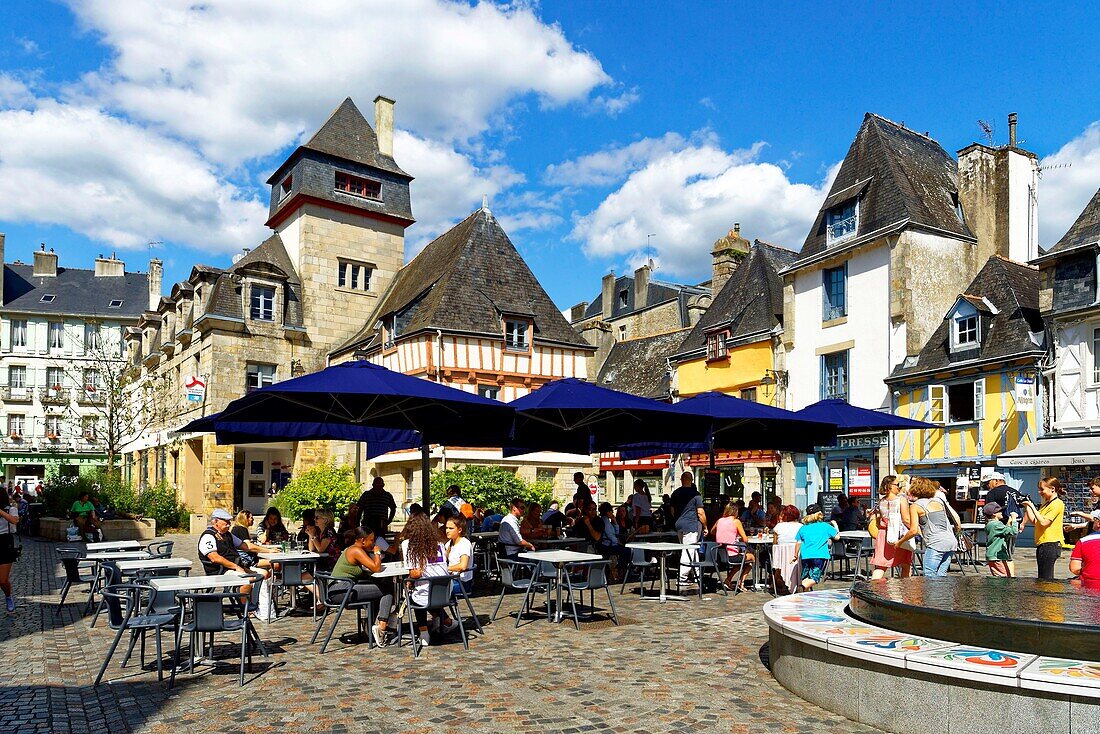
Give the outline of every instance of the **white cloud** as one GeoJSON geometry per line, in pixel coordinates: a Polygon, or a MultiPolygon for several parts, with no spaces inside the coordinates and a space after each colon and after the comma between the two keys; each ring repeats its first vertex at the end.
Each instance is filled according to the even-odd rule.
{"type": "Polygon", "coordinates": [[[1073,223],[1100,186],[1100,121],[1092,123],[1079,135],[1071,140],[1054,153],[1042,159],[1043,176],[1039,184],[1039,233],[1041,245],[1045,248],[1052,246],[1061,238],[1073,223]]]}
{"type": "Polygon", "coordinates": [[[683,147],[686,142],[682,136],[674,132],[670,132],[659,138],[646,138],[624,146],[617,146],[547,167],[544,178],[548,184],[563,186],[608,186],[623,180],[631,173],[660,155],[683,147]]]}
{"type": "Polygon", "coordinates": [[[30,89],[25,82],[10,73],[0,72],[0,108],[18,108],[23,107],[33,102],[34,96],[30,89]]]}
{"type": "MultiPolygon", "coordinates": [[[[397,124],[427,139],[466,140],[487,130],[513,100],[533,94],[544,108],[585,101],[594,89],[611,81],[595,58],[574,48],[558,26],[544,24],[529,5],[466,4],[434,0],[327,0],[321,3],[287,3],[274,10],[269,0],[138,0],[121,4],[111,0],[69,0],[78,18],[116,52],[109,65],[68,90],[76,99],[89,94],[136,119],[145,120],[197,144],[207,157],[229,166],[277,150],[302,133],[308,134],[349,93],[365,108],[378,92],[397,100],[397,124]]],[[[612,113],[623,101],[606,103],[612,113]]]]}
{"type": "Polygon", "coordinates": [[[213,252],[231,252],[245,245],[254,245],[262,233],[267,211],[263,204],[220,178],[210,166],[187,147],[91,107],[80,107],[45,101],[32,110],[0,110],[0,219],[62,225],[119,248],[135,248],[157,239],[213,252]]]}
{"type": "MultiPolygon", "coordinates": [[[[711,244],[739,221],[744,235],[798,250],[839,166],[833,166],[824,180],[813,184],[791,182],[780,165],[758,160],[764,144],[758,143],[748,150],[725,151],[712,139],[675,146],[650,142],[654,154],[628,176],[622,186],[605,198],[595,210],[577,219],[570,236],[581,243],[588,256],[637,260],[646,243],[648,234],[655,233],[652,245],[660,262],[667,271],[682,276],[704,277],[711,244]]],[[[579,167],[604,171],[615,166],[579,167]]]]}
{"type": "Polygon", "coordinates": [[[481,205],[482,196],[494,197],[508,188],[523,183],[524,177],[507,166],[499,165],[479,167],[468,157],[458,152],[448,145],[423,138],[402,130],[397,130],[394,139],[395,157],[409,174],[416,177],[412,184],[413,213],[418,222],[406,232],[410,254],[419,251],[429,241],[481,205]]]}

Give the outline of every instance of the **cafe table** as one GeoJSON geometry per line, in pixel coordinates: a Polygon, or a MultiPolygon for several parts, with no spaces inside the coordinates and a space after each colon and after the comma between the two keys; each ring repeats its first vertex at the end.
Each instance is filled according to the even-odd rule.
{"type": "MultiPolygon", "coordinates": [[[[602,560],[602,555],[565,550],[542,550],[519,553],[518,557],[540,563],[544,562],[552,564],[556,570],[556,578],[555,609],[553,615],[548,612],[548,622],[559,623],[563,620],[561,594],[563,569],[566,564],[597,561],[602,560]]],[[[538,570],[536,566],[535,574],[537,579],[538,570]]]]}
{"type": "Polygon", "coordinates": [[[85,547],[87,552],[112,551],[135,550],[141,549],[141,544],[136,540],[123,540],[119,541],[112,541],[87,543],[85,547]]]}
{"type": "MultiPolygon", "coordinates": [[[[286,578],[288,567],[299,567],[313,564],[321,558],[321,554],[315,552],[300,550],[290,550],[286,551],[260,553],[259,557],[268,561],[272,564],[281,564],[280,578],[286,578]]],[[[269,583],[272,583],[272,592],[270,596],[272,613],[277,615],[277,605],[274,591],[276,587],[289,588],[281,584],[275,584],[273,575],[269,583]]],[[[293,597],[291,606],[283,616],[288,616],[294,609],[293,597]]],[[[297,574],[291,574],[292,578],[299,578],[303,570],[299,570],[297,574]]]]}
{"type": "Polygon", "coordinates": [[[757,591],[762,583],[767,588],[767,581],[763,577],[764,569],[766,565],[763,560],[763,555],[770,552],[771,548],[775,540],[775,535],[768,533],[758,533],[746,537],[744,541],[754,552],[756,559],[754,574],[753,589],[757,591]]]}
{"type": "Polygon", "coordinates": [[[857,550],[854,579],[866,578],[861,575],[860,569],[862,568],[865,547],[866,545],[865,541],[871,538],[870,532],[863,530],[852,530],[848,531],[839,531],[838,538],[844,541],[860,541],[857,550]]]}
{"type": "Polygon", "coordinates": [[[88,553],[84,560],[93,561],[115,561],[145,559],[151,558],[151,554],[143,550],[118,550],[114,551],[107,551],[88,553]]]}
{"type": "Polygon", "coordinates": [[[647,596],[643,594],[642,598],[658,600],[661,604],[669,600],[682,601],[687,598],[679,595],[671,595],[667,593],[667,554],[674,551],[681,552],[695,546],[680,543],[668,542],[633,542],[625,544],[628,549],[637,549],[645,551],[651,551],[659,554],[660,592],[658,597],[647,596]]]}
{"type": "Polygon", "coordinates": [[[167,577],[151,579],[146,583],[157,591],[190,592],[199,592],[211,589],[221,589],[238,587],[255,582],[253,578],[234,572],[214,575],[167,577]]]}
{"type": "Polygon", "coordinates": [[[190,570],[194,564],[191,560],[184,558],[151,558],[147,559],[122,560],[116,564],[123,575],[139,575],[150,571],[171,570],[190,570]]]}

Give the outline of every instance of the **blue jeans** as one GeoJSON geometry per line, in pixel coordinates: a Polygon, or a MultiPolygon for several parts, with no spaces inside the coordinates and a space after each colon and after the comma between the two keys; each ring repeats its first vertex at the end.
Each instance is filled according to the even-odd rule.
{"type": "Polygon", "coordinates": [[[952,556],[954,551],[939,552],[931,548],[926,548],[923,555],[923,568],[925,577],[947,577],[952,556]]]}

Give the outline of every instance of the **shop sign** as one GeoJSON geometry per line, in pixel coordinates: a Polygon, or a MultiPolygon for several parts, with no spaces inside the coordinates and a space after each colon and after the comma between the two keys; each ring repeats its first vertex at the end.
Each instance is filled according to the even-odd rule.
{"type": "Polygon", "coordinates": [[[845,436],[838,436],[836,448],[841,449],[876,448],[888,446],[888,436],[885,432],[880,434],[859,435],[845,436]]]}
{"type": "Polygon", "coordinates": [[[843,477],[843,468],[829,468],[829,485],[830,491],[838,492],[842,492],[844,488],[843,477]]]}
{"type": "Polygon", "coordinates": [[[187,375],[184,381],[187,402],[204,402],[206,387],[205,382],[199,375],[187,375]]]}
{"type": "Polygon", "coordinates": [[[851,496],[862,496],[867,497],[871,495],[871,466],[866,464],[861,465],[852,465],[850,473],[848,490],[851,496]]]}
{"type": "Polygon", "coordinates": [[[1015,405],[1018,410],[1029,410],[1034,407],[1035,395],[1035,378],[1026,376],[1017,376],[1015,379],[1015,405]]]}

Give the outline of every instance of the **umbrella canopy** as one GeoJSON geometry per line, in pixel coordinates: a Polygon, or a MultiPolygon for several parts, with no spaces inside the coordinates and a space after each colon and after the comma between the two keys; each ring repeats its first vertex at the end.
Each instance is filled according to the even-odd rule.
{"type": "Polygon", "coordinates": [[[542,450],[551,450],[585,454],[616,450],[620,445],[650,441],[702,440],[705,435],[705,426],[698,417],[677,412],[668,404],[603,387],[575,378],[565,378],[548,383],[527,395],[508,404],[516,410],[516,425],[512,443],[504,449],[507,456],[542,450]]]}
{"type": "Polygon", "coordinates": [[[687,415],[697,416],[707,421],[707,438],[700,442],[682,441],[666,443],[645,442],[624,447],[619,451],[625,460],[663,453],[699,453],[713,450],[743,450],[766,449],[785,451],[812,451],[814,447],[832,443],[837,433],[836,426],[830,423],[807,419],[789,411],[753,401],[745,400],[718,392],[707,392],[686,399],[672,406],[672,410],[687,415]]]}
{"type": "MultiPolygon", "coordinates": [[[[510,439],[515,411],[503,403],[381,367],[366,361],[351,361],[265,387],[229,403],[219,414],[190,423],[182,431],[215,431],[220,443],[317,439],[325,438],[366,441],[372,454],[420,445],[425,458],[430,443],[472,446],[504,446],[510,439]],[[377,451],[370,448],[370,440],[382,444],[377,451]]],[[[425,469],[423,493],[427,504],[429,477],[425,469]]]]}
{"type": "Polygon", "coordinates": [[[807,420],[828,422],[836,425],[838,433],[849,433],[867,431],[920,429],[939,428],[936,425],[874,410],[856,407],[841,399],[826,399],[813,404],[795,413],[797,417],[807,420]]]}

